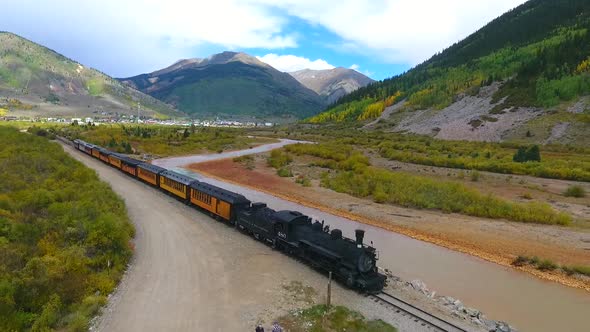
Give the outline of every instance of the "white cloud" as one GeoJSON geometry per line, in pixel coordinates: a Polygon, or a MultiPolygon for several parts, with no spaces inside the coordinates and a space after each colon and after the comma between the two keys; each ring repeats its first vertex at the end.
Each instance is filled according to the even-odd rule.
{"type": "MultiPolygon", "coordinates": [[[[526,0],[326,0],[214,0],[107,0],[95,1],[61,0],[46,1],[32,0],[2,0],[2,10],[10,15],[3,16],[2,29],[20,34],[114,75],[122,76],[163,67],[182,57],[206,56],[215,51],[254,48],[272,50],[298,47],[304,37],[317,44],[337,48],[341,51],[362,54],[378,61],[416,64],[464,37],[495,17],[526,0]],[[290,21],[295,17],[315,27],[320,26],[338,36],[338,40],[326,41],[304,31],[291,31],[290,21]]],[[[283,59],[286,67],[289,61],[283,59]]]]}
{"type": "Polygon", "coordinates": [[[384,59],[390,62],[404,62],[416,64],[465,37],[496,17],[527,0],[451,0],[444,1],[434,0],[376,0],[372,1],[358,0],[285,0],[278,2],[274,0],[251,0],[285,10],[290,15],[298,17],[310,23],[321,25],[343,39],[334,46],[345,51],[350,51],[384,59]]]}
{"type": "Polygon", "coordinates": [[[264,62],[281,71],[286,72],[291,72],[304,69],[311,69],[316,70],[331,69],[336,68],[330,64],[326,61],[322,59],[311,60],[307,58],[293,55],[279,55],[272,53],[261,56],[257,56],[258,59],[264,62]]]}
{"type": "Polygon", "coordinates": [[[358,71],[360,67],[360,66],[356,64],[352,64],[349,68],[349,69],[356,70],[358,71]]]}

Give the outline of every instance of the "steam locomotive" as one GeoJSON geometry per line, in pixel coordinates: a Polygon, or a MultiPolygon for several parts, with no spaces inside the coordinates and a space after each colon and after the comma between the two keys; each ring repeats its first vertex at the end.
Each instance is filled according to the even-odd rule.
{"type": "Polygon", "coordinates": [[[266,203],[253,203],[241,195],[157,166],[127,157],[81,140],[74,140],[73,144],[76,149],[93,157],[133,177],[165,192],[217,219],[223,221],[289,255],[300,258],[316,269],[327,272],[332,272],[335,278],[350,288],[369,293],[377,293],[385,287],[386,276],[378,272],[376,262],[378,258],[376,249],[363,243],[364,230],[355,230],[355,240],[344,237],[339,229],[330,230],[324,222],[314,221],[309,217],[297,211],[276,211],[267,207],[266,203]]]}

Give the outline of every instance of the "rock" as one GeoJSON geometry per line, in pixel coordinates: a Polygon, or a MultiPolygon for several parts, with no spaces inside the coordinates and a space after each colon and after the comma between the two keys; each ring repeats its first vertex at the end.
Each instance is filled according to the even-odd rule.
{"type": "Polygon", "coordinates": [[[480,313],[481,312],[477,310],[472,308],[468,308],[466,307],[463,311],[471,317],[478,317],[480,313]]]}
{"type": "Polygon", "coordinates": [[[512,332],[512,330],[508,324],[504,322],[497,322],[496,325],[496,331],[499,332],[512,332]]]}
{"type": "Polygon", "coordinates": [[[472,323],[473,323],[479,326],[483,326],[484,325],[480,320],[476,318],[473,318],[471,319],[472,323]]]}
{"type": "Polygon", "coordinates": [[[496,327],[497,325],[495,321],[486,319],[484,318],[485,319],[481,319],[481,321],[488,331],[496,331],[496,327]]]}

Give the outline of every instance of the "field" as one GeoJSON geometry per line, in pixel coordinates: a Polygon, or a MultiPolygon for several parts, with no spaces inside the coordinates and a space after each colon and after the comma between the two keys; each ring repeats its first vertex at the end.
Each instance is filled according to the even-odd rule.
{"type": "Polygon", "coordinates": [[[89,319],[93,317],[121,278],[132,252],[131,240],[134,230],[128,219],[123,201],[104,183],[100,181],[95,173],[65,154],[60,146],[38,136],[19,132],[13,128],[0,126],[0,137],[3,143],[0,149],[0,330],[7,331],[19,330],[46,331],[52,330],[87,331],[89,319]]]}
{"type": "Polygon", "coordinates": [[[160,157],[176,155],[184,155],[196,153],[216,152],[218,153],[226,150],[243,149],[254,145],[273,142],[273,139],[269,139],[248,137],[243,130],[239,129],[199,127],[176,127],[148,125],[111,125],[91,126],[83,125],[79,126],[60,127],[56,129],[59,134],[72,139],[79,138],[94,144],[102,146],[114,151],[130,154],[156,156],[160,157]]]}
{"type": "Polygon", "coordinates": [[[344,127],[321,128],[305,129],[305,127],[293,127],[281,132],[290,134],[289,138],[295,138],[323,143],[324,142],[378,152],[382,157],[392,160],[430,166],[444,167],[468,170],[475,170],[506,174],[527,175],[538,177],[582,181],[590,181],[590,149],[586,147],[578,147],[558,145],[545,145],[540,148],[540,161],[518,162],[512,160],[520,147],[529,148],[533,145],[510,143],[496,143],[437,140],[427,136],[379,132],[367,132],[344,127]]]}

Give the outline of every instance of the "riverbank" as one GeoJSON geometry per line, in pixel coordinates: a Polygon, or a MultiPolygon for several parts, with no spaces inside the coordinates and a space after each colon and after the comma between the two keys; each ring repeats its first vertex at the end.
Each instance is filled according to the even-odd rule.
{"type": "Polygon", "coordinates": [[[258,156],[253,159],[253,164],[247,166],[229,159],[189,165],[190,169],[208,176],[271,194],[280,198],[363,223],[406,235],[410,237],[478,257],[495,263],[531,274],[542,279],[557,282],[561,284],[590,291],[590,280],[554,272],[537,270],[530,266],[515,267],[511,264],[517,256],[522,254],[535,255],[565,264],[575,264],[586,265],[590,264],[590,256],[585,248],[590,241],[590,234],[587,230],[553,226],[525,224],[450,214],[427,210],[415,210],[380,204],[364,199],[356,198],[319,187],[318,181],[311,181],[311,187],[303,187],[292,179],[278,177],[275,170],[266,166],[266,157],[258,156]]]}

